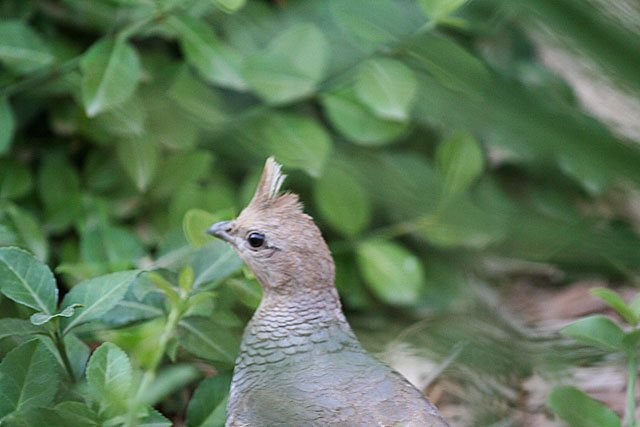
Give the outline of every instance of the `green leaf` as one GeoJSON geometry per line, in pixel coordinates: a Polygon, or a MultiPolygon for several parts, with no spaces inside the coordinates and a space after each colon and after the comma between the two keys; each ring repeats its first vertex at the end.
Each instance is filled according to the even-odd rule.
{"type": "Polygon", "coordinates": [[[76,304],[82,304],[83,308],[76,309],[72,317],[68,318],[60,318],[61,326],[65,334],[76,326],[99,318],[117,305],[119,301],[123,298],[130,286],[140,272],[139,270],[133,270],[109,274],[86,280],[73,287],[71,291],[65,295],[61,305],[61,310],[76,304]]]}
{"type": "MultiPolygon", "coordinates": [[[[84,376],[91,351],[87,344],[76,335],[71,333],[64,336],[64,340],[67,350],[71,366],[76,378],[81,378],[84,376]]],[[[64,362],[60,359],[60,366],[64,368],[64,362]]]]}
{"type": "Polygon", "coordinates": [[[436,20],[447,16],[453,13],[468,1],[466,0],[419,0],[419,4],[425,15],[431,19],[436,20]]]}
{"type": "Polygon", "coordinates": [[[63,425],[67,426],[63,419],[59,417],[57,413],[52,408],[36,407],[12,413],[2,420],[2,427],[49,427],[53,425],[63,425]]]}
{"type": "Polygon", "coordinates": [[[214,237],[206,234],[208,228],[215,223],[231,217],[232,212],[228,211],[223,211],[214,213],[210,213],[201,209],[190,209],[185,215],[183,221],[183,230],[186,237],[190,244],[195,247],[200,247],[209,243],[215,239],[214,237]]]}
{"type": "Polygon", "coordinates": [[[0,159],[0,199],[10,199],[19,198],[29,193],[32,187],[32,179],[29,170],[23,164],[11,159],[0,159]]]}
{"type": "Polygon", "coordinates": [[[412,39],[407,45],[408,55],[417,60],[419,64],[445,87],[471,96],[475,98],[483,98],[491,81],[490,73],[485,66],[479,59],[472,55],[458,44],[444,37],[430,33],[424,33],[412,39]]]}
{"type": "Polygon", "coordinates": [[[640,318],[640,294],[637,294],[632,300],[629,304],[630,309],[636,317],[636,318],[640,318]]]}
{"type": "Polygon", "coordinates": [[[424,272],[419,259],[405,248],[393,242],[375,239],[363,241],[357,248],[357,261],[365,281],[372,291],[382,300],[391,304],[411,304],[416,302],[424,283],[424,272]]]}
{"type": "Polygon", "coordinates": [[[144,402],[148,405],[155,405],[171,394],[195,380],[201,376],[199,370],[193,365],[180,364],[182,365],[176,365],[168,366],[160,371],[147,390],[147,394],[144,397],[144,402]]]}
{"type": "Polygon", "coordinates": [[[89,263],[105,263],[111,266],[126,268],[134,263],[144,252],[142,245],[132,230],[124,227],[115,226],[102,223],[97,223],[83,227],[81,233],[80,250],[82,261],[89,263]]]}
{"type": "Polygon", "coordinates": [[[180,288],[186,291],[191,290],[195,278],[195,274],[191,266],[187,265],[187,266],[183,267],[180,272],[178,278],[178,283],[180,288]]]}
{"type": "Polygon", "coordinates": [[[20,73],[27,73],[52,63],[54,59],[49,50],[38,34],[35,32],[22,21],[14,20],[8,20],[0,23],[0,61],[9,68],[20,73]]]}
{"type": "Polygon", "coordinates": [[[208,86],[194,76],[186,69],[179,73],[168,92],[169,97],[185,110],[185,112],[201,126],[215,130],[223,124],[227,122],[229,118],[218,94],[214,89],[208,86]]]}
{"type": "Polygon", "coordinates": [[[375,43],[387,43],[396,41],[413,30],[409,24],[407,17],[403,15],[397,3],[387,0],[351,0],[347,1],[337,0],[332,0],[330,4],[333,14],[338,23],[348,32],[354,34],[358,39],[375,43]]]}
{"type": "MultiPolygon", "coordinates": [[[[64,338],[65,345],[71,366],[76,378],[80,378],[84,375],[87,362],[89,357],[90,351],[88,346],[74,334],[67,334],[64,338]]],[[[58,364],[58,372],[63,374],[66,378],[67,375],[66,366],[55,343],[47,337],[42,336],[40,339],[42,343],[54,357],[58,364]]]]}
{"type": "MultiPolygon", "coordinates": [[[[226,281],[225,282],[224,286],[229,287],[236,295],[239,301],[248,307],[254,309],[258,307],[262,297],[262,289],[257,280],[239,279],[231,278],[226,281]]],[[[219,315],[220,311],[217,312],[219,315]]]]}
{"type": "Polygon", "coordinates": [[[590,294],[601,299],[614,309],[617,313],[627,321],[631,326],[635,326],[638,322],[638,317],[631,308],[616,292],[606,288],[596,288],[589,291],[590,294]]]}
{"type": "MultiPolygon", "coordinates": [[[[206,79],[215,84],[232,89],[241,90],[246,89],[246,83],[239,71],[241,59],[241,55],[218,38],[210,25],[201,20],[187,16],[172,15],[168,20],[169,25],[178,33],[180,44],[188,62],[206,79]]],[[[225,0],[233,6],[244,2],[225,0]]]]}
{"type": "Polygon", "coordinates": [[[428,214],[418,218],[415,222],[416,227],[422,232],[423,237],[433,245],[444,248],[450,248],[463,247],[480,249],[499,241],[505,237],[506,229],[504,217],[495,214],[490,210],[480,207],[466,199],[458,199],[453,203],[439,205],[440,211],[434,214],[428,214]]]}
{"type": "Polygon", "coordinates": [[[436,163],[443,182],[443,191],[446,198],[451,198],[467,190],[472,183],[481,175],[484,167],[484,159],[482,149],[472,135],[466,132],[459,132],[449,136],[438,145],[436,153],[436,163]]]}
{"type": "Polygon", "coordinates": [[[324,75],[327,59],[327,42],[322,32],[312,24],[300,24],[288,29],[271,41],[266,49],[246,59],[243,65],[243,73],[247,81],[253,90],[269,104],[283,104],[301,99],[313,93],[316,85],[320,82],[324,75]]]}
{"type": "Polygon", "coordinates": [[[44,157],[39,169],[38,184],[39,196],[45,206],[46,217],[48,227],[56,231],[60,231],[69,227],[80,216],[82,207],[81,202],[80,180],[74,166],[65,156],[60,153],[55,154],[44,157]]]}
{"type": "MultiPolygon", "coordinates": [[[[89,137],[93,137],[98,143],[111,144],[112,137],[138,137],[142,136],[149,130],[146,129],[147,111],[148,105],[145,105],[141,97],[134,95],[126,101],[121,104],[116,105],[111,109],[92,118],[82,118],[80,124],[80,130],[85,132],[89,137]]],[[[171,116],[175,118],[174,112],[171,116]]]]}
{"type": "Polygon", "coordinates": [[[153,408],[147,408],[149,415],[143,418],[136,424],[140,427],[170,427],[174,424],[170,420],[165,417],[153,408]]]}
{"type": "Polygon", "coordinates": [[[239,350],[239,339],[228,331],[207,318],[201,317],[189,317],[181,320],[178,326],[179,331],[178,336],[179,343],[188,351],[199,357],[211,360],[225,362],[231,364],[234,362],[239,350]]]}
{"type": "Polygon", "coordinates": [[[240,144],[244,144],[247,150],[251,150],[262,156],[274,155],[276,159],[286,167],[302,169],[310,175],[314,177],[320,176],[332,149],[331,139],[325,128],[312,117],[296,113],[269,111],[256,118],[243,127],[238,129],[234,135],[240,144]]]}
{"type": "Polygon", "coordinates": [[[17,302],[47,314],[53,314],[56,310],[58,294],[55,279],[49,267],[25,251],[15,248],[0,248],[0,291],[9,298],[17,302]]]}
{"type": "Polygon", "coordinates": [[[66,401],[55,406],[54,409],[65,422],[65,427],[89,427],[93,426],[97,427],[101,426],[98,415],[90,408],[83,403],[72,401],[66,401]]]}
{"type": "Polygon", "coordinates": [[[9,102],[6,97],[0,97],[0,155],[1,155],[8,151],[11,145],[15,128],[15,118],[9,102]]]}
{"type": "Polygon", "coordinates": [[[169,196],[180,190],[185,183],[200,180],[210,171],[213,160],[212,152],[203,150],[194,150],[183,153],[180,153],[167,158],[159,168],[162,172],[157,178],[153,190],[154,193],[161,197],[169,196]]]}
{"type": "Polygon", "coordinates": [[[34,313],[30,318],[30,322],[34,325],[41,325],[48,322],[52,319],[59,317],[71,317],[74,313],[76,308],[83,307],[79,304],[73,304],[63,310],[52,315],[49,315],[42,312],[34,313]]]}
{"type": "Polygon", "coordinates": [[[225,277],[229,275],[241,267],[242,262],[230,245],[218,239],[198,249],[194,254],[190,263],[195,273],[193,288],[196,289],[204,283],[216,280],[225,277]]]}
{"type": "Polygon", "coordinates": [[[192,397],[187,410],[187,427],[220,427],[224,426],[226,414],[226,406],[231,380],[231,376],[227,374],[218,374],[212,377],[204,379],[197,388],[192,397]]]}
{"type": "Polygon", "coordinates": [[[350,172],[348,162],[334,165],[330,165],[315,183],[314,190],[314,200],[320,213],[333,229],[345,235],[355,235],[363,231],[368,225],[371,219],[371,205],[368,195],[359,183],[350,172]]]}
{"type": "Polygon", "coordinates": [[[26,342],[17,347],[7,354],[0,365],[0,409],[0,419],[10,413],[48,405],[53,401],[58,387],[59,380],[57,376],[55,362],[46,348],[37,339],[26,342]]]}
{"type": "Polygon", "coordinates": [[[0,321],[0,340],[7,337],[12,336],[21,336],[39,333],[40,332],[44,332],[45,330],[34,325],[30,321],[22,319],[10,318],[2,318],[0,321]]]}
{"type": "Polygon", "coordinates": [[[359,101],[356,96],[353,88],[349,87],[323,94],[321,100],[324,108],[332,125],[349,140],[362,145],[371,146],[383,145],[391,142],[403,134],[407,127],[407,123],[381,119],[359,101]]]}
{"type": "Polygon", "coordinates": [[[128,404],[132,390],[132,371],[128,355],[113,343],[103,343],[92,355],[88,364],[86,373],[90,394],[95,402],[99,404],[101,414],[111,417],[125,413],[128,409],[128,404]]]}
{"type": "Polygon", "coordinates": [[[126,101],[132,96],[136,88],[141,72],[141,68],[138,56],[134,48],[123,40],[106,37],[96,42],[84,55],[79,65],[82,72],[82,99],[87,115],[91,117],[108,110],[126,101]]]}
{"type": "Polygon", "coordinates": [[[320,175],[332,148],[331,139],[325,129],[315,120],[310,117],[298,114],[284,113],[272,113],[262,123],[262,134],[265,139],[263,143],[279,162],[288,167],[302,169],[315,178],[320,175]]]}
{"type": "Polygon", "coordinates": [[[9,205],[6,210],[13,225],[24,245],[24,247],[34,254],[41,262],[46,262],[48,255],[48,244],[40,225],[30,212],[21,209],[14,205],[9,205]]]}
{"type": "Polygon", "coordinates": [[[360,67],[355,84],[355,93],[359,100],[381,119],[403,122],[408,120],[412,103],[415,98],[417,89],[417,83],[412,70],[399,61],[387,58],[375,58],[367,61],[360,67]]]}
{"type": "Polygon", "coordinates": [[[233,13],[239,10],[246,4],[246,0],[214,0],[214,3],[222,10],[227,13],[233,13]]]}
{"type": "Polygon", "coordinates": [[[148,187],[155,175],[157,167],[159,156],[158,148],[154,139],[148,136],[134,138],[120,141],[117,146],[117,152],[120,163],[139,191],[144,192],[148,187]]]}
{"type": "Polygon", "coordinates": [[[579,427],[621,427],[621,422],[616,413],[605,405],[595,400],[587,395],[577,388],[569,386],[560,386],[553,389],[548,398],[549,405],[558,415],[572,426],[579,427]]]}
{"type": "Polygon", "coordinates": [[[610,351],[623,351],[624,347],[622,341],[624,337],[624,333],[621,328],[605,316],[599,315],[593,315],[581,319],[563,328],[560,332],[563,334],[571,337],[582,343],[610,351]]]}
{"type": "Polygon", "coordinates": [[[630,332],[625,333],[624,337],[622,341],[623,346],[630,352],[637,352],[637,347],[640,340],[640,330],[635,329],[630,332]]]}

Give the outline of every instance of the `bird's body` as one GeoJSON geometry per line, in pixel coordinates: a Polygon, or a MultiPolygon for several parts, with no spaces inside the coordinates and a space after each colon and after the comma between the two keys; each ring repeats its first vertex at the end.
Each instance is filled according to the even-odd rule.
{"type": "Polygon", "coordinates": [[[302,212],[295,195],[276,195],[282,180],[277,163],[269,159],[254,199],[235,221],[216,224],[211,228],[212,233],[230,242],[256,275],[264,289],[263,301],[246,328],[234,371],[227,411],[227,426],[401,426],[440,427],[448,425],[434,406],[402,376],[367,353],[361,346],[344,317],[334,283],[334,265],[326,245],[312,219],[302,212]],[[274,218],[266,217],[270,212],[274,218]]]}

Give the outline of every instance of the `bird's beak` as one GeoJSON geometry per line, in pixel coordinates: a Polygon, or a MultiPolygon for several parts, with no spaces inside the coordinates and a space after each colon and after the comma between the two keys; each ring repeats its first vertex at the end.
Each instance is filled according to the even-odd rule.
{"type": "Polygon", "coordinates": [[[217,223],[216,223],[209,227],[206,233],[214,236],[231,243],[232,237],[228,234],[231,230],[232,226],[232,221],[222,221],[217,223]]]}

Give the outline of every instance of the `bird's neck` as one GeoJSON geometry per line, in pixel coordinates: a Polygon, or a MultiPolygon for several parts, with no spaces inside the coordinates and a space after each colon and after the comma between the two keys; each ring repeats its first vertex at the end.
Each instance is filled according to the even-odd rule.
{"type": "Polygon", "coordinates": [[[293,283],[275,288],[269,288],[265,287],[262,301],[254,316],[254,320],[267,319],[273,323],[277,323],[282,325],[304,323],[311,325],[321,322],[346,322],[342,310],[338,294],[335,285],[331,283],[317,283],[311,284],[293,283]]]}
{"type": "Polygon", "coordinates": [[[270,348],[287,347],[293,346],[298,354],[305,353],[313,348],[322,352],[326,342],[335,347],[330,350],[335,351],[346,346],[350,348],[359,349],[359,344],[343,314],[337,291],[334,285],[331,283],[326,286],[309,286],[305,289],[301,287],[291,288],[287,293],[276,292],[272,289],[265,289],[264,295],[260,305],[246,329],[243,344],[244,348],[262,346],[261,341],[270,341],[270,348]]]}

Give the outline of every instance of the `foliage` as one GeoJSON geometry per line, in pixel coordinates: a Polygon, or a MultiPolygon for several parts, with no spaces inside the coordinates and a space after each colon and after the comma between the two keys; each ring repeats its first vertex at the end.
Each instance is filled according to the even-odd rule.
{"type": "MultiPolygon", "coordinates": [[[[617,293],[606,288],[596,288],[591,290],[591,294],[600,298],[615,310],[630,326],[630,331],[626,332],[618,325],[603,315],[594,315],[583,318],[563,328],[560,332],[571,337],[584,344],[601,348],[609,352],[620,352],[626,355],[627,359],[628,377],[626,408],[626,426],[633,427],[640,425],[640,420],[635,421],[637,364],[638,356],[638,343],[640,339],[640,332],[637,328],[638,318],[640,314],[640,293],[628,305],[617,293]]],[[[588,425],[614,427],[622,425],[620,418],[614,411],[574,387],[564,386],[557,386],[549,396],[549,404],[560,416],[574,426],[583,426],[588,425]]]]}
{"type": "MultiPolygon", "coordinates": [[[[488,264],[521,261],[554,265],[564,281],[595,274],[617,280],[631,280],[640,267],[640,238],[624,205],[614,202],[631,196],[640,182],[639,148],[584,111],[565,81],[542,66],[536,55],[540,25],[593,63],[593,68],[634,97],[640,89],[640,43],[634,30],[591,2],[572,0],[331,0],[327,1],[161,0],[4,0],[0,7],[0,375],[11,375],[11,385],[1,380],[0,418],[6,425],[51,425],[58,416],[70,425],[121,424],[164,424],[185,411],[187,425],[221,425],[230,372],[243,326],[260,300],[260,286],[227,245],[203,234],[211,222],[231,218],[248,202],[265,158],[273,154],[290,176],[286,186],[299,194],[322,229],[337,261],[337,283],[349,315],[356,323],[394,334],[430,314],[435,316],[428,345],[435,359],[445,359],[457,341],[470,341],[455,363],[465,372],[525,375],[547,358],[535,358],[520,335],[505,348],[502,334],[517,336],[515,329],[476,298],[477,283],[497,281],[488,264]],[[192,390],[204,371],[195,359],[203,359],[218,374],[201,381],[189,403],[178,390],[192,390]],[[465,330],[460,319],[475,315],[482,319],[465,330]],[[21,402],[22,391],[34,398],[21,402]]],[[[573,336],[613,352],[628,342],[609,320],[591,317],[574,326],[573,336]]],[[[604,296],[635,328],[637,309],[604,296]]],[[[482,409],[473,424],[489,424],[508,415],[482,409]]],[[[482,398],[469,397],[468,406],[486,406],[482,398]]]]}

